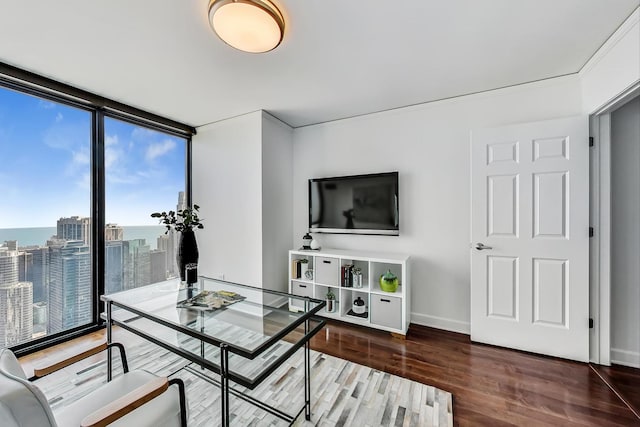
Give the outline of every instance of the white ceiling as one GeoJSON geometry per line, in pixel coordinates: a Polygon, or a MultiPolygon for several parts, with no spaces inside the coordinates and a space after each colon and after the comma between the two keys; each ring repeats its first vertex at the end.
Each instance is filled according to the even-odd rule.
{"type": "Polygon", "coordinates": [[[210,29],[207,19],[208,0],[0,0],[0,61],[5,62],[166,117],[198,126],[263,108],[294,127],[507,86],[577,72],[639,4],[640,0],[277,0],[288,24],[283,43],[275,51],[258,55],[239,52],[222,43],[210,29]]]}

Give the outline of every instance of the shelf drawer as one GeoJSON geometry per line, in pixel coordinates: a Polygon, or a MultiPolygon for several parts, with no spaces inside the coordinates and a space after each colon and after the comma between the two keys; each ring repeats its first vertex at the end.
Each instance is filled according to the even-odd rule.
{"type": "Polygon", "coordinates": [[[371,304],[370,309],[371,323],[396,329],[402,329],[402,300],[401,298],[372,294],[370,304],[371,304]]]}
{"type": "Polygon", "coordinates": [[[298,296],[313,297],[313,286],[311,283],[307,283],[292,281],[291,293],[298,296]]]}
{"type": "Polygon", "coordinates": [[[337,286],[339,285],[339,258],[321,257],[316,257],[315,262],[315,279],[316,283],[328,285],[332,285],[337,286]]]}

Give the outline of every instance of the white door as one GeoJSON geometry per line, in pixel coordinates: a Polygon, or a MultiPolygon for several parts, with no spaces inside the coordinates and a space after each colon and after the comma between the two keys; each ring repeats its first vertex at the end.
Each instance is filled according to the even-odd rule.
{"type": "Polygon", "coordinates": [[[587,362],[589,358],[589,150],[587,116],[555,120],[473,131],[471,137],[472,196],[471,217],[471,340],[480,342],[587,362]]]}

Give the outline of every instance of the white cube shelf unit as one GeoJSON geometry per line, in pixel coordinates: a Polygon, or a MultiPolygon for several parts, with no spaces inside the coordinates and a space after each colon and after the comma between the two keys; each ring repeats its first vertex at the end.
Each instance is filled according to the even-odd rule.
{"type": "Polygon", "coordinates": [[[330,249],[321,250],[289,250],[289,293],[325,300],[329,289],[335,296],[336,312],[328,312],[325,308],[318,313],[325,317],[379,329],[406,336],[410,321],[410,291],[409,256],[402,254],[384,253],[330,249]],[[344,286],[341,275],[344,265],[359,267],[362,274],[362,288],[344,286]],[[381,289],[379,279],[388,269],[399,278],[399,286],[395,292],[386,292],[381,289]],[[359,297],[364,301],[366,315],[354,315],[352,309],[353,301],[359,297]],[[298,260],[306,260],[306,263],[299,263],[298,260]]]}

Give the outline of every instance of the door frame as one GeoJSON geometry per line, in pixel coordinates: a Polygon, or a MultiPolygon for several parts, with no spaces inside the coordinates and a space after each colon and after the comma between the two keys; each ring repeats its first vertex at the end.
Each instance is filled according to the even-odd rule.
{"type": "Polygon", "coordinates": [[[636,82],[595,111],[589,117],[590,135],[594,141],[590,163],[590,222],[594,228],[594,235],[590,242],[590,316],[594,321],[594,326],[590,334],[590,362],[608,366],[611,362],[611,275],[610,267],[611,255],[611,113],[632,99],[640,95],[640,80],[636,82]]]}

